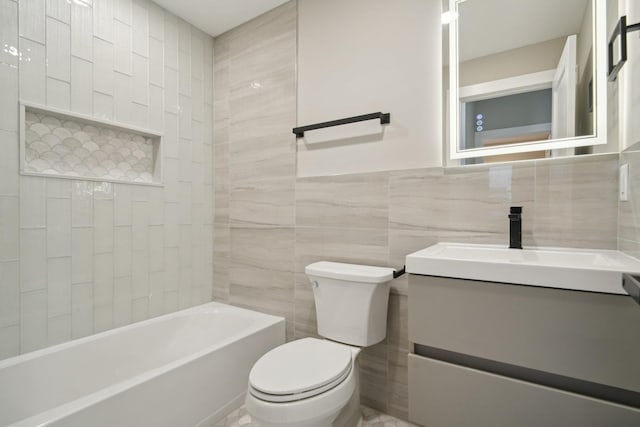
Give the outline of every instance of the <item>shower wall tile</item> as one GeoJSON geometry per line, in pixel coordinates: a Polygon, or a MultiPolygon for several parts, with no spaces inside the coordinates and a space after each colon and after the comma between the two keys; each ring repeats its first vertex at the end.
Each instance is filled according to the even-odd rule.
{"type": "Polygon", "coordinates": [[[19,0],[19,6],[18,27],[21,36],[40,43],[45,43],[45,0],[19,0]]]}
{"type": "Polygon", "coordinates": [[[49,346],[59,344],[71,340],[71,335],[72,331],[71,324],[71,317],[69,314],[55,317],[49,317],[47,320],[47,345],[49,346]]]}
{"type": "Polygon", "coordinates": [[[85,7],[71,7],[71,54],[76,57],[81,58],[87,61],[93,61],[93,6],[92,4],[85,7]]]}
{"type": "Polygon", "coordinates": [[[0,98],[0,111],[4,112],[0,116],[0,130],[18,132],[18,116],[19,112],[18,103],[18,89],[19,85],[18,70],[16,66],[0,62],[0,92],[2,95],[0,98]]]}
{"type": "Polygon", "coordinates": [[[170,13],[165,13],[164,30],[165,54],[165,66],[177,71],[178,69],[178,18],[170,13]]]}
{"type": "Polygon", "coordinates": [[[179,50],[183,51],[189,54],[191,53],[191,37],[190,25],[185,21],[179,18],[177,23],[178,29],[178,38],[179,42],[178,46],[179,50]]]}
{"type": "MultiPolygon", "coordinates": [[[[149,48],[148,50],[149,28],[149,18],[147,8],[147,2],[145,1],[133,0],[132,15],[133,39],[133,52],[148,58],[149,48]]],[[[191,26],[188,30],[191,31],[191,26]]]]}
{"type": "Polygon", "coordinates": [[[48,340],[47,303],[47,294],[46,290],[37,290],[39,291],[24,292],[21,294],[20,305],[20,348],[21,352],[27,352],[37,350],[47,346],[48,340]]]}
{"type": "Polygon", "coordinates": [[[92,228],[72,228],[72,283],[77,284],[81,283],[92,282],[93,278],[93,232],[92,228]]]}
{"type": "Polygon", "coordinates": [[[48,318],[48,329],[47,336],[48,340],[47,344],[48,346],[59,344],[71,340],[71,315],[61,315],[63,316],[51,317],[48,318]]]}
{"type": "Polygon", "coordinates": [[[192,110],[193,108],[192,103],[192,99],[188,96],[180,94],[178,98],[178,102],[179,112],[178,116],[179,120],[179,134],[180,138],[191,139],[192,137],[192,110]]]}
{"type": "Polygon", "coordinates": [[[54,18],[59,21],[69,24],[70,22],[70,3],[66,0],[46,0],[45,9],[46,7],[46,13],[48,17],[54,18]]]}
{"type": "Polygon", "coordinates": [[[131,277],[116,277],[114,280],[114,298],[113,315],[114,327],[122,326],[131,323],[132,319],[132,300],[131,281],[131,277]]]}
{"type": "Polygon", "coordinates": [[[20,352],[20,330],[18,325],[11,326],[0,328],[0,358],[2,359],[7,358],[18,355],[20,352]]]}
{"type": "Polygon", "coordinates": [[[19,77],[20,83],[19,87],[21,100],[44,104],[46,95],[46,68],[45,49],[44,45],[32,41],[21,37],[19,43],[19,48],[22,53],[24,62],[21,62],[19,70],[19,77]]]}
{"type": "MultiPolygon", "coordinates": [[[[114,0],[100,0],[93,2],[93,27],[94,35],[105,41],[113,42],[114,38],[114,0]]],[[[99,54],[98,52],[94,51],[94,54],[97,59],[99,54]]]]}
{"type": "MultiPolygon", "coordinates": [[[[105,120],[112,120],[113,118],[114,105],[113,96],[94,91],[93,94],[93,113],[94,117],[105,120]]],[[[96,66],[94,63],[94,68],[96,66]]]]}
{"type": "Polygon", "coordinates": [[[47,265],[47,280],[48,318],[71,314],[71,257],[63,257],[59,258],[49,258],[47,265]]]}
{"type": "Polygon", "coordinates": [[[19,242],[20,226],[20,203],[18,197],[3,197],[0,197],[0,241],[4,243],[0,247],[0,261],[11,261],[18,260],[20,256],[19,252],[20,248],[19,242]]]}
{"type": "Polygon", "coordinates": [[[93,107],[93,71],[91,62],[73,56],[71,59],[71,110],[84,114],[90,114],[93,107]]]}
{"type": "Polygon", "coordinates": [[[111,306],[113,303],[113,283],[114,279],[113,274],[113,253],[104,253],[102,254],[96,254],[93,259],[94,263],[94,277],[93,282],[94,286],[93,293],[93,303],[94,307],[100,307],[111,306]]]}
{"type": "Polygon", "coordinates": [[[150,38],[153,38],[158,41],[164,41],[164,17],[165,13],[163,9],[154,3],[147,3],[148,7],[149,21],[149,34],[150,38]]]}
{"type": "Polygon", "coordinates": [[[148,120],[149,122],[149,115],[148,106],[133,102],[131,106],[132,108],[132,115],[130,123],[138,127],[147,128],[149,127],[148,120]]]}
{"type": "Polygon", "coordinates": [[[72,185],[72,227],[89,227],[93,226],[93,183],[81,181],[74,181],[72,185]]]}
{"type": "Polygon", "coordinates": [[[153,38],[149,38],[149,82],[154,85],[160,87],[164,86],[164,54],[162,41],[153,38]]]}
{"type": "Polygon", "coordinates": [[[71,301],[72,307],[72,339],[79,338],[90,335],[94,332],[93,323],[93,287],[92,283],[80,283],[72,285],[72,297],[71,301]]]}
{"type": "Polygon", "coordinates": [[[149,92],[148,88],[149,84],[149,77],[148,60],[147,58],[134,53],[133,56],[133,81],[132,79],[133,87],[133,94],[132,98],[133,102],[144,105],[149,105],[149,92]]]}
{"type": "Polygon", "coordinates": [[[107,95],[113,95],[114,85],[114,78],[113,73],[115,62],[114,44],[97,37],[94,37],[93,42],[94,63],[93,72],[93,76],[94,90],[107,95]]]}
{"type": "Polygon", "coordinates": [[[46,103],[48,106],[64,110],[70,110],[71,106],[71,88],[68,82],[59,80],[52,78],[47,78],[46,86],[46,103]]]}
{"type": "MultiPolygon", "coordinates": [[[[192,77],[191,62],[191,57],[190,53],[180,48],[178,52],[178,63],[180,70],[178,77],[178,84],[179,94],[187,96],[191,96],[192,93],[191,88],[192,77]]],[[[182,39],[179,41],[182,42],[182,39]]]]}
{"type": "Polygon", "coordinates": [[[131,26],[117,20],[115,20],[114,23],[115,32],[114,49],[114,70],[128,75],[132,75],[132,30],[131,26]]]}
{"type": "Polygon", "coordinates": [[[118,72],[114,72],[114,116],[116,121],[122,122],[131,121],[132,111],[132,95],[133,89],[132,76],[118,72]]]}
{"type": "Polygon", "coordinates": [[[47,181],[46,185],[47,189],[47,197],[51,199],[60,198],[67,199],[71,199],[71,185],[72,181],[68,180],[60,179],[52,180],[47,181]]]}
{"type": "Polygon", "coordinates": [[[149,300],[145,297],[143,298],[134,299],[132,303],[132,321],[135,322],[141,321],[147,319],[149,315],[149,300]]]}
{"type": "Polygon", "coordinates": [[[47,255],[46,228],[34,229],[26,229],[22,228],[20,234],[20,275],[21,291],[24,292],[47,289],[47,255]]]}
{"type": "Polygon", "coordinates": [[[47,221],[46,225],[47,229],[46,235],[47,243],[47,257],[71,257],[71,199],[57,198],[55,199],[47,199],[47,221]]]}
{"type": "Polygon", "coordinates": [[[213,39],[147,0],[101,0],[79,7],[63,0],[6,0],[0,11],[0,40],[9,47],[0,53],[0,150],[0,285],[0,358],[90,334],[211,300],[213,289],[213,165],[211,144],[213,136],[213,39]],[[162,186],[148,187],[19,175],[18,93],[23,100],[74,111],[101,119],[154,128],[166,136],[161,152],[166,165],[162,186]],[[179,151],[179,140],[190,146],[187,151],[179,151]],[[178,60],[178,45],[183,53],[181,65],[178,60]],[[192,100],[190,87],[198,88],[192,100]],[[182,81],[182,98],[177,96],[182,81]],[[21,62],[13,50],[21,52],[21,62]]]}
{"type": "Polygon", "coordinates": [[[132,21],[132,0],[115,0],[114,7],[114,18],[119,21],[127,24],[131,25],[132,21]]]}
{"type": "Polygon", "coordinates": [[[8,262],[0,262],[0,329],[19,324],[20,306],[20,293],[19,270],[19,265],[18,261],[10,261],[8,262]]]}
{"type": "Polygon", "coordinates": [[[46,38],[47,76],[65,81],[70,81],[70,26],[52,18],[47,18],[46,26],[46,38]]]}
{"type": "Polygon", "coordinates": [[[11,132],[0,130],[0,148],[3,154],[0,158],[0,196],[19,196],[19,177],[18,173],[19,163],[19,149],[18,134],[15,132],[11,132]]]}
{"type": "Polygon", "coordinates": [[[109,307],[93,307],[93,329],[94,333],[102,332],[113,328],[113,310],[109,307]]]}
{"type": "MultiPolygon", "coordinates": [[[[164,97],[165,111],[177,114],[179,113],[178,100],[178,72],[175,70],[165,66],[164,79],[164,97]]],[[[174,155],[169,157],[175,157],[174,155]]]]}

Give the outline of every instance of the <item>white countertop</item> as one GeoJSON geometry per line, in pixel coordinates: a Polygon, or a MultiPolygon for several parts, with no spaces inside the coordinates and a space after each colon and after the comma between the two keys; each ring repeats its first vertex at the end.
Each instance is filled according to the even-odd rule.
{"type": "Polygon", "coordinates": [[[622,286],[622,273],[640,274],[640,260],[614,250],[603,250],[539,247],[520,249],[510,249],[500,245],[463,244],[442,242],[422,250],[409,254],[406,258],[406,273],[496,282],[574,290],[615,294],[627,294],[622,286]]]}

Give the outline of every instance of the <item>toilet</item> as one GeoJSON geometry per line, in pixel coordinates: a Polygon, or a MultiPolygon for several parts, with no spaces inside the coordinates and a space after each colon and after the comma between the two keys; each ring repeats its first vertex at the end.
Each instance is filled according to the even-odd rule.
{"type": "Polygon", "coordinates": [[[325,339],[305,338],[286,343],[266,353],[254,365],[250,373],[248,390],[245,403],[254,423],[261,427],[291,426],[304,427],[352,427],[361,425],[358,358],[361,348],[373,345],[383,340],[386,335],[387,311],[390,283],[394,276],[395,269],[321,261],[308,265],[305,270],[313,289],[316,309],[318,332],[325,339]]]}

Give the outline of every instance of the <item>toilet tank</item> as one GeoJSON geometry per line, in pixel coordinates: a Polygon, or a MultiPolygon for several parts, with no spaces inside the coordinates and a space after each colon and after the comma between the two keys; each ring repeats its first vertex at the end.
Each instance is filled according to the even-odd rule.
{"type": "Polygon", "coordinates": [[[375,344],[383,340],[386,335],[387,313],[390,282],[393,278],[394,269],[389,268],[330,262],[323,261],[307,265],[305,272],[311,282],[315,300],[318,334],[329,339],[343,343],[363,347],[375,344]]]}

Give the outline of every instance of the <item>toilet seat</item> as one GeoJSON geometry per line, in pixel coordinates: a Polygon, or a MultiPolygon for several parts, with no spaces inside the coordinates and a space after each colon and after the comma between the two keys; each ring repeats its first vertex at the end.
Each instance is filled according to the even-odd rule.
{"type": "Polygon", "coordinates": [[[353,363],[352,358],[352,349],[348,346],[329,341],[312,338],[304,338],[280,346],[268,352],[258,360],[252,369],[249,378],[249,391],[256,398],[269,402],[279,403],[296,401],[319,395],[335,387],[344,381],[351,372],[353,363]]]}

